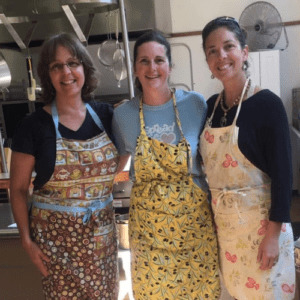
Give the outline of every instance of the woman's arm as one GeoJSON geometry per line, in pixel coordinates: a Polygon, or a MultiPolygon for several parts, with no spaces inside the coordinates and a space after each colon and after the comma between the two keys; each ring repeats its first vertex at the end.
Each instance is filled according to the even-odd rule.
{"type": "Polygon", "coordinates": [[[31,155],[13,151],[11,159],[10,176],[10,200],[15,221],[17,223],[21,239],[22,246],[28,254],[33,262],[44,276],[48,275],[47,269],[43,262],[44,261],[50,262],[50,260],[30,238],[28,214],[27,201],[28,193],[31,180],[32,173],[35,163],[35,158],[31,155]]]}
{"type": "Polygon", "coordinates": [[[263,142],[263,152],[266,158],[267,172],[271,178],[271,209],[266,233],[259,247],[257,259],[260,264],[260,269],[263,270],[271,269],[277,262],[279,253],[279,238],[283,222],[288,222],[290,218],[290,206],[292,187],[292,174],[291,151],[288,120],[286,114],[282,101],[275,95],[270,92],[268,99],[264,99],[265,106],[263,106],[265,112],[270,112],[264,121],[265,125],[262,131],[265,134],[260,138],[263,142]]]}
{"type": "Polygon", "coordinates": [[[128,159],[129,159],[131,155],[129,154],[121,156],[120,155],[120,160],[119,165],[117,170],[117,174],[121,172],[122,172],[128,161],[128,159]]]}

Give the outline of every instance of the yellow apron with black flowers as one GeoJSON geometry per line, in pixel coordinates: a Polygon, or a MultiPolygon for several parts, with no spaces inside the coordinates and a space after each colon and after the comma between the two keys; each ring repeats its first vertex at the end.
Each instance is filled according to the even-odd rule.
{"type": "MultiPolygon", "coordinates": [[[[238,145],[238,135],[239,129],[236,125],[242,102],[240,101],[235,118],[231,126],[216,128],[211,128],[210,124],[219,101],[220,96],[216,102],[212,115],[208,120],[200,139],[200,147],[212,196],[212,204],[217,230],[219,246],[219,253],[222,275],[226,287],[230,295],[240,300],[294,300],[295,284],[295,276],[293,236],[291,223],[283,223],[279,241],[279,260],[272,269],[263,271],[259,269],[260,265],[257,261],[258,248],[266,233],[269,221],[269,212],[271,204],[271,181],[270,177],[252,164],[240,151],[238,145]]],[[[248,93],[248,98],[252,96],[254,89],[252,86],[248,93]]]]}
{"type": "Polygon", "coordinates": [[[44,294],[47,300],[61,299],[68,300],[85,299],[118,300],[118,252],[116,232],[111,194],[114,180],[119,161],[117,150],[105,131],[100,119],[88,104],[85,105],[98,127],[104,131],[95,137],[87,140],[71,140],[62,138],[58,130],[58,116],[56,107],[54,102],[52,108],[52,115],[56,131],[56,159],[54,171],[49,181],[39,190],[34,191],[32,196],[33,202],[30,218],[31,237],[45,254],[50,258],[50,262],[46,264],[49,273],[49,277],[43,277],[42,281],[44,294]]]}
{"type": "Polygon", "coordinates": [[[190,146],[183,136],[174,94],[173,99],[177,122],[181,133],[181,140],[177,145],[167,144],[146,136],[142,105],[140,100],[140,113],[141,133],[137,140],[136,153],[134,160],[134,164],[136,180],[132,188],[129,226],[131,257],[131,266],[133,289],[135,300],[191,299],[195,300],[206,299],[219,299],[220,292],[218,253],[216,237],[212,221],[212,216],[206,193],[194,183],[190,173],[191,165],[191,153],[190,146]]]}

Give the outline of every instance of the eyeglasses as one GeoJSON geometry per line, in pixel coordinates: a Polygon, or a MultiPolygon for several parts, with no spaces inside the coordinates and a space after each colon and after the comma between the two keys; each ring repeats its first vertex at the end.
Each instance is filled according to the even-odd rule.
{"type": "Polygon", "coordinates": [[[54,64],[49,66],[49,68],[50,72],[57,73],[62,71],[65,65],[71,70],[77,69],[81,64],[82,66],[82,61],[70,61],[68,62],[63,64],[61,63],[54,63],[54,64]]]}

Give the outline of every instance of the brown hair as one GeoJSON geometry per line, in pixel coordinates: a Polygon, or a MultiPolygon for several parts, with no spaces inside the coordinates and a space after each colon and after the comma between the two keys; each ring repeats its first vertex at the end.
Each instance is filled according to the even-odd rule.
{"type": "MultiPolygon", "coordinates": [[[[150,42],[156,42],[164,46],[169,63],[170,66],[172,66],[171,52],[171,48],[170,44],[167,40],[161,33],[157,31],[152,30],[145,33],[139,37],[135,43],[134,48],[134,66],[135,66],[138,53],[138,49],[142,44],[150,42]]],[[[142,86],[138,78],[136,78],[135,81],[135,85],[138,90],[142,92],[142,86]]]]}
{"type": "MultiPolygon", "coordinates": [[[[246,37],[245,33],[241,28],[237,20],[231,17],[219,17],[215,19],[206,24],[202,32],[203,49],[205,53],[206,44],[205,44],[207,39],[211,32],[215,31],[219,28],[223,27],[230,31],[234,34],[240,45],[243,50],[246,46],[246,37]]],[[[248,70],[249,65],[248,61],[244,61],[244,71],[248,70]]]]}
{"type": "Polygon", "coordinates": [[[77,37],[72,34],[66,33],[62,33],[51,37],[43,44],[41,51],[37,69],[43,91],[42,98],[46,105],[52,103],[55,97],[56,91],[51,81],[49,73],[49,66],[51,62],[55,59],[55,55],[58,47],[61,46],[67,49],[79,60],[80,60],[83,66],[85,76],[85,80],[84,84],[82,88],[82,98],[84,102],[89,102],[92,98],[92,93],[97,87],[99,83],[98,72],[90,55],[87,50],[77,37]]]}

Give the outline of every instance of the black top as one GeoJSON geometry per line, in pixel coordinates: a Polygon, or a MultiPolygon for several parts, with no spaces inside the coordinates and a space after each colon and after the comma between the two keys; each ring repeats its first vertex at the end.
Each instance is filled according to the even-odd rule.
{"type": "MultiPolygon", "coordinates": [[[[240,150],[249,161],[258,168],[270,176],[272,181],[271,186],[271,202],[270,221],[290,222],[290,205],[292,194],[292,170],[291,147],[288,120],[284,106],[280,98],[268,90],[262,90],[243,102],[241,108],[237,121],[237,125],[239,128],[238,145],[240,150]]],[[[224,114],[219,104],[216,109],[212,123],[212,128],[220,127],[220,120],[224,114]]],[[[235,106],[227,113],[227,126],[231,125],[236,114],[237,106],[235,106]]],[[[207,101],[208,107],[208,117],[212,115],[213,108],[218,95],[214,95],[207,101]]]]}
{"type": "MultiPolygon", "coordinates": [[[[12,150],[32,155],[35,157],[35,171],[37,174],[33,182],[34,188],[36,190],[40,189],[50,178],[54,172],[56,153],[56,135],[54,123],[51,115],[47,113],[44,109],[40,108],[35,111],[35,112],[21,120],[16,129],[12,144],[12,150]]],[[[59,123],[59,131],[62,137],[69,139],[80,140],[85,140],[97,136],[102,132],[96,124],[87,110],[86,111],[86,117],[81,127],[76,131],[71,130],[59,123]]],[[[110,139],[114,142],[111,130],[111,125],[113,114],[113,107],[109,104],[92,101],[89,103],[99,117],[110,139]]]]}

